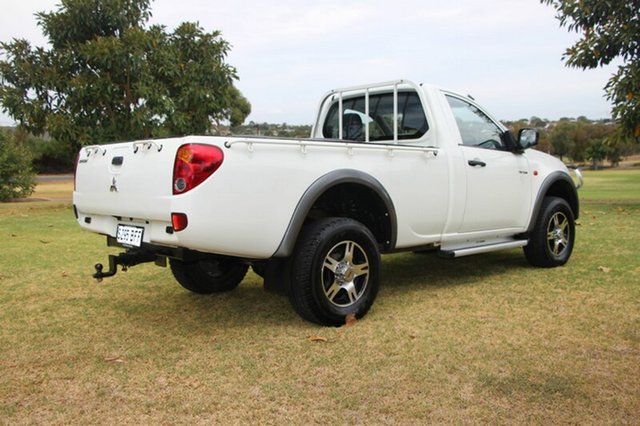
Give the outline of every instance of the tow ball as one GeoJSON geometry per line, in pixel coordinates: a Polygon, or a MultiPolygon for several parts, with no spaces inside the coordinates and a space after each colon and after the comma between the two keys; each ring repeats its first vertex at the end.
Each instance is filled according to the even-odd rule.
{"type": "Polygon", "coordinates": [[[122,271],[127,271],[128,268],[142,263],[154,262],[160,265],[166,265],[166,258],[162,256],[158,256],[153,253],[142,251],[129,250],[129,251],[121,253],[117,255],[108,255],[109,267],[108,271],[104,272],[104,266],[101,262],[94,265],[96,272],[92,275],[99,283],[105,278],[114,276],[118,270],[118,265],[122,265],[122,271]]]}

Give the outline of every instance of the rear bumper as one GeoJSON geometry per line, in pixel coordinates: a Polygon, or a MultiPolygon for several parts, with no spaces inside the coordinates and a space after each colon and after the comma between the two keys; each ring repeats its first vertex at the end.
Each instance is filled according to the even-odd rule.
{"type": "Polygon", "coordinates": [[[74,209],[79,224],[82,229],[111,237],[115,240],[117,229],[119,224],[134,226],[144,228],[142,244],[154,244],[159,246],[176,247],[180,246],[179,239],[172,227],[170,221],[143,219],[132,217],[128,217],[104,215],[100,215],[83,212],[74,205],[74,209]]]}

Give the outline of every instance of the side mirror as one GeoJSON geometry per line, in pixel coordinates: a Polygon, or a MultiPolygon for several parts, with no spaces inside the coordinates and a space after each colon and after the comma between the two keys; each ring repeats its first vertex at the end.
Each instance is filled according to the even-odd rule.
{"type": "Polygon", "coordinates": [[[524,150],[537,145],[539,140],[539,134],[537,130],[532,128],[524,128],[519,131],[518,136],[517,145],[520,150],[524,150]]]}

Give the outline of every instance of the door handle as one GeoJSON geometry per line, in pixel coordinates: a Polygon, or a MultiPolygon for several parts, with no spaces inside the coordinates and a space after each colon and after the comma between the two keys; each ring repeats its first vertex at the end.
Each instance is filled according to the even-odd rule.
{"type": "Polygon", "coordinates": [[[479,166],[480,167],[485,167],[486,165],[486,163],[480,160],[476,159],[472,160],[469,160],[468,163],[470,166],[475,167],[479,166]]]}

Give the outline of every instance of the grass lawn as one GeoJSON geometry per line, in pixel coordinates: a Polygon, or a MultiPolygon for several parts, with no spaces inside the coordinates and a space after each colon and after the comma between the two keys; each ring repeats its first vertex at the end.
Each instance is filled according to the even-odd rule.
{"type": "MultiPolygon", "coordinates": [[[[438,423],[637,424],[640,420],[640,265],[637,246],[640,239],[640,204],[583,204],[575,252],[567,266],[548,270],[528,267],[520,249],[447,261],[430,255],[398,254],[383,257],[381,290],[369,315],[354,325],[337,329],[319,327],[299,319],[282,296],[265,293],[257,276],[250,274],[236,291],[216,296],[197,296],[186,292],[174,281],[168,269],[143,264],[98,284],[91,278],[92,266],[110,252],[102,237],[79,231],[67,202],[0,203],[0,367],[0,424],[118,424],[122,423],[165,424],[283,424],[421,424],[438,423]]],[[[638,172],[625,175],[587,173],[584,199],[638,200],[638,172]],[[632,181],[621,190],[606,188],[618,178],[632,181]]],[[[37,197],[46,198],[46,188],[40,187],[37,197]]]]}
{"type": "Polygon", "coordinates": [[[602,201],[610,203],[616,201],[627,202],[631,201],[640,204],[640,169],[637,168],[633,169],[611,169],[596,171],[583,171],[585,182],[585,186],[579,190],[580,198],[584,201],[602,201]]]}

